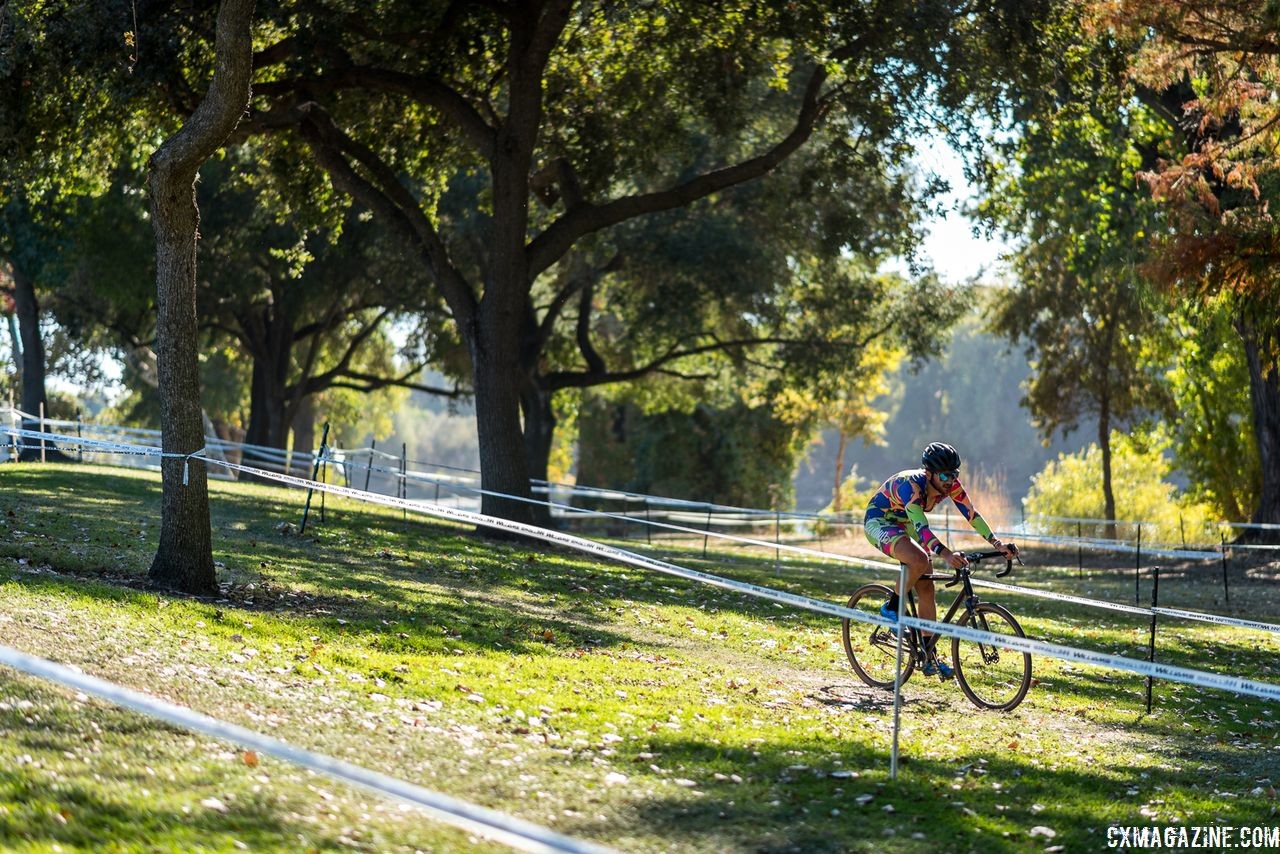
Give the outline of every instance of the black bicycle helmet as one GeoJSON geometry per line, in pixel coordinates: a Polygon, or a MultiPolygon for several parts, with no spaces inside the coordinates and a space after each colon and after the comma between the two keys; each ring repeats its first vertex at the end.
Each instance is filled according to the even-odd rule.
{"type": "Polygon", "coordinates": [[[921,459],[922,466],[932,472],[958,471],[961,465],[961,458],[955,448],[947,444],[935,442],[929,444],[923,451],[921,459]]]}

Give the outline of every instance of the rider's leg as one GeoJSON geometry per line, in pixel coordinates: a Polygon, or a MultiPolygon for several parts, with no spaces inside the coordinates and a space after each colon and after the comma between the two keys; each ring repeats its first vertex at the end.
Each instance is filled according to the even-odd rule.
{"type": "MultiPolygon", "coordinates": [[[[928,555],[918,543],[908,537],[903,537],[893,545],[893,557],[907,566],[907,590],[914,589],[919,597],[918,613],[920,618],[931,621],[936,620],[936,605],[935,588],[932,580],[921,580],[921,576],[929,574],[931,565],[928,555]]],[[[931,636],[932,632],[922,631],[923,636],[931,636]]],[[[900,601],[904,591],[898,591],[900,601]]]]}

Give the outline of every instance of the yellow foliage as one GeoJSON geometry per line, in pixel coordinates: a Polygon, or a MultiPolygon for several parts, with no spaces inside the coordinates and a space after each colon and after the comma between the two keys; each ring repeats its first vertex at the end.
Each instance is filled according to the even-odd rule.
{"type": "MultiPolygon", "coordinates": [[[[1166,438],[1113,432],[1111,437],[1112,451],[1112,485],[1118,519],[1126,523],[1141,522],[1143,542],[1181,545],[1184,534],[1188,544],[1217,540],[1216,516],[1209,506],[1179,493],[1175,485],[1166,480],[1171,467],[1164,454],[1170,443],[1166,438]]],[[[1025,501],[1028,520],[1035,523],[1037,529],[1051,534],[1076,535],[1077,523],[1034,520],[1033,516],[1055,516],[1102,520],[1104,515],[1102,456],[1100,448],[1096,443],[1076,454],[1061,454],[1032,479],[1032,488],[1025,501]]],[[[1117,534],[1126,540],[1136,537],[1136,525],[1124,524],[1117,527],[1117,534]]],[[[1104,536],[1103,525],[1086,525],[1079,531],[1085,536],[1104,536]]]]}

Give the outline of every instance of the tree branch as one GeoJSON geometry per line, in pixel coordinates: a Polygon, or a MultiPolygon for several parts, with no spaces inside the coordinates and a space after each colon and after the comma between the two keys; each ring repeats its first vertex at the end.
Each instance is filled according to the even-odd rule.
{"type": "MultiPolygon", "coordinates": [[[[339,376],[346,375],[352,359],[361,346],[391,312],[391,309],[384,309],[349,341],[346,349],[336,365],[332,369],[305,380],[302,384],[304,394],[312,394],[317,391],[316,384],[325,383],[339,376]]],[[[321,384],[320,389],[327,386],[321,384]]]]}
{"type": "Polygon", "coordinates": [[[169,138],[151,156],[148,162],[149,173],[156,182],[152,187],[166,187],[169,181],[182,182],[188,173],[194,174],[202,163],[218,150],[237,125],[250,98],[252,69],[248,60],[251,47],[253,0],[225,0],[219,8],[215,44],[229,46],[227,51],[218,52],[214,75],[206,94],[179,131],[169,138]],[[243,57],[243,61],[234,61],[236,56],[243,57]]]}
{"type": "Polygon", "coordinates": [[[344,87],[358,86],[376,91],[405,95],[421,103],[433,107],[460,129],[478,153],[487,160],[492,155],[495,142],[495,131],[473,105],[457,91],[440,80],[432,77],[406,74],[395,71],[356,66],[337,72],[336,76],[344,87]]]}
{"type": "Polygon", "coordinates": [[[306,94],[308,98],[345,89],[359,89],[403,95],[435,109],[458,128],[481,156],[488,158],[493,151],[495,132],[480,112],[457,91],[437,78],[424,75],[414,75],[387,69],[353,65],[314,77],[260,83],[255,88],[257,94],[268,97],[306,94]]]}
{"type": "Polygon", "coordinates": [[[530,177],[530,187],[547,208],[551,208],[559,201],[564,201],[566,211],[579,207],[585,201],[578,173],[566,157],[558,157],[530,177]]]}
{"type": "MultiPolygon", "coordinates": [[[[1180,44],[1198,49],[1193,52],[1200,54],[1211,53],[1233,53],[1271,55],[1280,54],[1280,44],[1261,35],[1251,41],[1234,41],[1194,35],[1186,32],[1170,34],[1171,39],[1180,44]]],[[[1231,32],[1230,27],[1223,25],[1223,32],[1231,32]]]]}
{"type": "Polygon", "coordinates": [[[546,65],[551,52],[564,30],[568,22],[573,0],[550,0],[545,2],[535,26],[524,60],[531,75],[540,81],[544,75],[546,65]]]}
{"type": "Polygon", "coordinates": [[[621,268],[624,264],[622,253],[618,252],[603,266],[569,278],[568,282],[556,293],[547,309],[539,326],[538,335],[539,346],[544,345],[549,338],[564,307],[572,296],[579,291],[588,283],[593,284],[604,276],[621,268]]]}
{"type": "Polygon", "coordinates": [[[254,53],[253,58],[253,68],[257,70],[278,64],[294,56],[296,52],[297,42],[294,36],[288,36],[261,50],[254,53]]]}
{"type": "Polygon", "coordinates": [[[630,381],[654,372],[673,361],[687,357],[712,352],[770,344],[789,344],[806,343],[802,340],[773,337],[721,341],[682,350],[673,349],[642,366],[624,371],[591,370],[575,372],[555,372],[542,377],[541,384],[544,389],[555,390],[572,387],[576,388],[630,381]]]}
{"type": "Polygon", "coordinates": [[[293,341],[298,342],[308,337],[330,331],[335,328],[344,320],[373,306],[358,300],[357,302],[337,312],[332,312],[326,319],[307,324],[296,329],[293,335],[293,341]]]}
{"type": "MultiPolygon", "coordinates": [[[[307,355],[302,364],[300,371],[300,376],[305,378],[310,376],[318,356],[321,339],[317,335],[310,340],[307,350],[307,355]]],[[[301,400],[308,393],[300,383],[292,396],[293,406],[300,405],[301,400]]],[[[336,314],[340,306],[341,296],[336,294],[328,314],[331,316],[336,314]]]]}
{"type": "Polygon", "coordinates": [[[243,331],[234,327],[218,322],[207,322],[202,324],[202,328],[221,332],[238,341],[252,354],[252,341],[245,335],[243,331]]]}
{"type": "Polygon", "coordinates": [[[586,203],[567,211],[527,246],[530,275],[537,276],[566,253],[577,240],[585,235],[636,217],[680,207],[729,187],[755,179],[771,171],[806,142],[829,109],[830,101],[819,95],[827,76],[825,69],[819,67],[811,74],[794,128],[786,137],[763,154],[735,165],[704,174],[666,190],[623,197],[600,205],[586,203]]]}
{"type": "Polygon", "coordinates": [[[576,326],[576,340],[580,351],[590,373],[600,374],[606,371],[605,362],[591,342],[590,337],[590,328],[594,287],[597,278],[590,276],[581,289],[579,300],[579,308],[576,326]]]}
{"type": "Polygon", "coordinates": [[[327,388],[345,388],[365,392],[369,392],[388,387],[402,387],[452,399],[459,399],[473,395],[473,390],[465,389],[455,385],[453,389],[445,389],[409,381],[408,378],[421,371],[425,366],[420,365],[399,377],[381,377],[354,371],[343,372],[342,376],[346,378],[361,381],[364,385],[336,380],[329,384],[327,388]]]}
{"type": "Polygon", "coordinates": [[[381,216],[400,232],[409,244],[417,247],[433,279],[458,323],[464,326],[472,321],[476,308],[476,297],[467,282],[450,262],[443,242],[415,200],[399,183],[394,173],[369,150],[357,144],[337,128],[321,108],[313,107],[302,130],[321,166],[328,172],[335,184],[381,216]],[[376,177],[377,185],[361,176],[345,157],[350,153],[376,177]]]}

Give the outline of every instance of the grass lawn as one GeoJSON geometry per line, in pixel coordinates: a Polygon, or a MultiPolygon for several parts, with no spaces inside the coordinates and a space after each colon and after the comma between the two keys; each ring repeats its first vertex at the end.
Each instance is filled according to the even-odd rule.
{"type": "MultiPolygon", "coordinates": [[[[145,576],[158,533],[159,484],[156,474],[85,466],[0,465],[0,642],[276,737],[575,835],[630,851],[1095,851],[1106,847],[1108,825],[1280,825],[1280,706],[1248,698],[1157,682],[1155,712],[1146,715],[1141,677],[1036,658],[1036,683],[1023,706],[1008,714],[978,712],[955,687],[915,675],[905,687],[900,779],[888,778],[893,696],[861,685],[844,659],[836,620],[664,576],[531,545],[489,542],[464,529],[367,505],[328,500],[327,520],[300,537],[277,526],[298,520],[303,494],[268,486],[211,483],[215,550],[224,597],[202,601],[147,590],[145,576]]],[[[394,803],[8,671],[0,675],[0,849],[24,851],[459,850],[488,847],[394,803]]],[[[1031,637],[1144,658],[1149,628],[1143,618],[995,591],[979,592],[1013,610],[1031,637]]],[[[1200,623],[1161,623],[1159,660],[1280,683],[1278,636],[1200,623]]],[[[1233,567],[1230,605],[1223,602],[1219,566],[1170,565],[1161,576],[1161,604],[1280,622],[1277,568],[1256,558],[1233,567]]],[[[838,602],[875,574],[867,569],[713,551],[703,560],[700,545],[678,560],[695,568],[838,602]]],[[[1074,553],[1026,550],[1027,566],[1007,581],[1132,603],[1133,558],[1095,559],[1079,574],[1074,553]]]]}

